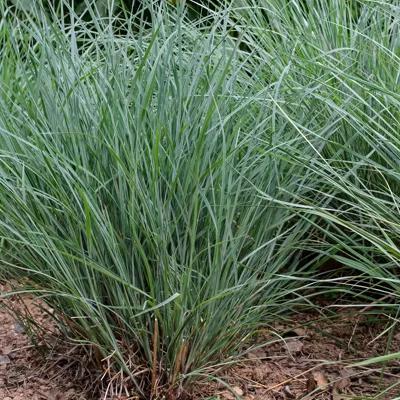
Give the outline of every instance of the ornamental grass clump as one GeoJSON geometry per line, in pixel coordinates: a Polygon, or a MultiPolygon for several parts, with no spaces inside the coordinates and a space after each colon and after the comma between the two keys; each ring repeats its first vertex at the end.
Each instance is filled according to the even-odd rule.
{"type": "Polygon", "coordinates": [[[76,341],[93,346],[102,358],[110,358],[113,366],[129,374],[137,392],[144,396],[165,392],[177,394],[194,379],[209,375],[215,365],[237,353],[245,340],[261,326],[285,312],[297,298],[301,274],[299,242],[303,244],[310,225],[287,207],[276,205],[259,195],[259,189],[286,203],[303,194],[300,168],[275,155],[276,148],[296,139],[291,131],[277,139],[268,119],[271,105],[266,93],[255,91],[257,76],[249,76],[249,56],[231,36],[223,19],[217,19],[207,34],[184,16],[183,10],[153,6],[151,28],[145,27],[136,18],[128,19],[124,35],[115,34],[112,17],[85,23],[77,14],[68,23],[40,12],[16,14],[5,9],[1,30],[0,164],[1,260],[2,274],[28,283],[20,291],[34,293],[51,306],[63,332],[76,341]]]}
{"type": "Polygon", "coordinates": [[[25,9],[3,6],[0,34],[0,276],[23,283],[16,291],[37,295],[52,308],[61,332],[70,339],[94,349],[93,353],[129,378],[130,390],[144,398],[162,396],[179,397],[196,380],[208,377],[231,362],[257,330],[289,312],[313,293],[306,290],[318,286],[318,264],[332,257],[346,267],[354,293],[376,278],[380,289],[398,294],[398,217],[399,47],[397,2],[277,1],[240,0],[227,5],[203,6],[198,17],[182,3],[148,2],[136,14],[117,13],[111,1],[108,14],[88,3],[84,13],[68,8],[68,18],[38,6],[25,9]]]}

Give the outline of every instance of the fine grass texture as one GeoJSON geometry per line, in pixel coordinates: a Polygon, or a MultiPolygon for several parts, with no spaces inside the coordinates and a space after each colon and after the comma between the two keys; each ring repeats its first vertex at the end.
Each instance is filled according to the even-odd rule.
{"type": "Polygon", "coordinates": [[[400,294],[399,265],[399,100],[399,2],[395,2],[238,0],[225,6],[206,7],[196,20],[183,4],[145,3],[147,8],[125,17],[103,12],[88,3],[85,18],[71,9],[67,20],[38,7],[27,10],[3,7],[0,34],[0,275],[27,283],[20,291],[35,293],[53,308],[61,330],[75,341],[94,347],[100,358],[109,358],[114,368],[128,374],[140,396],[179,395],[193,383],[232,361],[244,342],[261,327],[282,316],[307,299],[305,288],[314,285],[320,260],[335,258],[353,274],[352,289],[369,298],[383,298],[396,313],[400,294]]]}
{"type": "Polygon", "coordinates": [[[254,3],[239,10],[244,39],[262,59],[272,61],[266,64],[263,85],[270,83],[271,68],[281,70],[280,80],[272,80],[273,90],[271,94],[274,103],[271,114],[306,141],[311,155],[302,148],[293,146],[285,154],[286,159],[307,169],[308,197],[297,198],[292,204],[307,218],[311,215],[322,217],[317,223],[321,233],[315,246],[327,244],[323,249],[332,258],[362,274],[366,274],[386,288],[388,297],[395,299],[394,308],[398,305],[399,282],[398,277],[399,258],[400,130],[400,69],[399,2],[327,2],[309,1],[282,7],[282,1],[267,1],[262,8],[254,3]],[[265,26],[270,26],[273,32],[267,32],[265,26]]]}

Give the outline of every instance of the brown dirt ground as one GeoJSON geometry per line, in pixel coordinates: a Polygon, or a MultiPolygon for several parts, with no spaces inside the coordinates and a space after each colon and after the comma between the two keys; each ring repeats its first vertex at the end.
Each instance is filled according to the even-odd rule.
{"type": "MultiPolygon", "coordinates": [[[[220,375],[244,400],[284,400],[289,399],[367,400],[371,399],[392,400],[400,396],[400,361],[387,363],[382,370],[382,364],[365,367],[354,367],[357,361],[391,352],[400,352],[400,333],[393,332],[392,344],[387,347],[388,339],[387,335],[377,339],[378,335],[387,327],[387,319],[369,314],[356,309],[340,309],[330,317],[325,314],[307,313],[297,315],[285,324],[277,325],[260,333],[255,343],[266,343],[265,346],[256,346],[247,352],[246,359],[220,375]],[[378,397],[374,397],[390,386],[395,387],[378,397]],[[266,344],[274,338],[279,339],[275,344],[266,344]]],[[[234,400],[234,395],[221,384],[207,385],[200,385],[199,393],[227,400],[234,400]]]]}
{"type": "MultiPolygon", "coordinates": [[[[87,392],[91,377],[84,364],[89,362],[81,358],[82,354],[78,353],[76,345],[69,344],[60,340],[49,312],[40,301],[36,300],[29,296],[23,296],[23,302],[20,297],[15,296],[8,298],[0,299],[0,400],[87,400],[83,393],[87,392]],[[19,321],[19,314],[34,322],[34,324],[24,325],[19,321]],[[29,332],[29,329],[35,330],[35,325],[46,327],[46,331],[29,332]],[[35,344],[29,338],[35,336],[35,344]],[[10,313],[11,308],[14,312],[10,313]]],[[[8,291],[10,286],[0,285],[0,294],[8,291]]]]}
{"type": "MultiPolygon", "coordinates": [[[[396,361],[386,364],[384,369],[380,366],[358,367],[350,366],[358,360],[390,352],[400,351],[400,333],[394,332],[391,344],[387,349],[387,336],[376,338],[387,326],[389,320],[354,309],[343,308],[332,313],[322,306],[320,312],[298,314],[285,323],[273,326],[260,332],[240,362],[218,373],[218,377],[227,382],[239,398],[245,400],[286,400],[294,399],[367,400],[391,385],[399,384],[376,400],[390,400],[400,396],[400,362],[396,361]]],[[[84,365],[89,363],[73,346],[61,342],[54,344],[55,333],[51,319],[38,301],[26,296],[24,302],[14,297],[0,301],[0,400],[89,400],[97,397],[89,394],[94,375],[84,365]],[[18,321],[18,316],[8,314],[8,307],[27,313],[40,325],[48,327],[48,335],[53,338],[51,349],[44,338],[33,346],[24,327],[18,321]]],[[[197,385],[191,399],[209,399],[234,400],[235,396],[221,382],[205,382],[197,385]]],[[[7,288],[0,285],[0,293],[7,288]]],[[[104,396],[98,395],[99,400],[104,396]]]]}

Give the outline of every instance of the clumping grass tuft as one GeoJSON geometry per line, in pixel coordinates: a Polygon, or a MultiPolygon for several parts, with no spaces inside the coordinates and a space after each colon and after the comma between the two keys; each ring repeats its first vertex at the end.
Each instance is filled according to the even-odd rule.
{"type": "Polygon", "coordinates": [[[62,331],[75,341],[94,346],[101,357],[111,359],[115,369],[129,374],[139,396],[180,395],[190,384],[232,361],[243,345],[260,327],[288,312],[307,295],[300,290],[315,278],[315,260],[329,256],[355,271],[361,292],[367,278],[382,292],[390,295],[397,308],[399,292],[399,128],[399,2],[318,1],[239,0],[228,6],[208,8],[198,20],[181,4],[147,3],[147,9],[129,17],[98,16],[90,5],[83,17],[71,10],[66,20],[38,8],[25,10],[3,7],[0,31],[0,274],[28,282],[21,291],[34,293],[54,308],[62,331]]]}
{"type": "Polygon", "coordinates": [[[43,298],[63,317],[67,317],[70,334],[78,340],[94,344],[104,358],[113,355],[114,362],[131,374],[141,392],[149,391],[150,374],[142,374],[135,378],[136,368],[149,368],[159,385],[173,391],[198,376],[206,375],[215,363],[237,352],[245,338],[292,304],[287,298],[300,284],[290,276],[301,273],[298,249],[311,223],[299,219],[288,207],[275,206],[258,195],[259,188],[284,202],[293,200],[283,189],[302,195],[298,167],[274,156],[276,145],[265,118],[270,105],[263,94],[254,92],[255,78],[247,75],[246,58],[227,31],[223,21],[218,21],[207,35],[199,31],[177,10],[153,9],[153,24],[150,30],[137,25],[122,37],[113,33],[113,20],[98,21],[98,27],[89,26],[78,18],[66,27],[41,15],[17,17],[10,12],[4,20],[3,33],[1,116],[1,210],[2,264],[8,274],[29,277],[30,290],[43,298]]]}

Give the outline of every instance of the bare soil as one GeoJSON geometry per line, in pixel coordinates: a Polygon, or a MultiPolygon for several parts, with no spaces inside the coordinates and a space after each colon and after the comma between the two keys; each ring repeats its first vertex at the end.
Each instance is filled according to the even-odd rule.
{"type": "Polygon", "coordinates": [[[341,309],[331,313],[309,313],[299,314],[286,323],[261,332],[256,339],[254,348],[247,351],[245,359],[233,367],[221,373],[220,377],[233,388],[233,393],[221,384],[209,384],[200,385],[200,398],[206,394],[228,400],[234,400],[236,393],[246,400],[326,399],[333,400],[367,400],[371,399],[392,400],[400,396],[400,362],[396,361],[384,364],[360,367],[353,366],[361,360],[400,350],[400,333],[393,332],[390,344],[388,346],[388,335],[377,337],[387,326],[387,319],[355,309],[341,309]],[[275,339],[277,343],[267,344],[275,339]],[[264,346],[256,345],[265,342],[264,346]]]}
{"type": "MultiPolygon", "coordinates": [[[[86,396],[92,378],[84,363],[91,365],[88,361],[81,358],[76,346],[64,342],[55,328],[50,311],[42,302],[30,296],[24,295],[0,299],[0,400],[89,400],[86,396]],[[22,319],[33,322],[28,324],[22,324],[22,319]],[[37,332],[35,326],[41,327],[37,332]],[[24,318],[19,318],[22,314],[24,318]],[[34,337],[35,341],[30,340],[34,337]]],[[[0,285],[0,294],[8,292],[10,286],[0,285]]]]}
{"type": "MultiPolygon", "coordinates": [[[[233,366],[217,372],[218,380],[199,383],[189,398],[195,400],[210,398],[225,400],[277,400],[296,399],[365,400],[374,398],[382,400],[394,399],[400,395],[400,362],[393,361],[382,366],[354,367],[359,360],[400,350],[400,333],[390,330],[391,339],[388,343],[388,335],[377,337],[388,325],[390,319],[373,315],[367,310],[343,308],[333,311],[323,305],[320,312],[308,312],[296,315],[286,322],[263,329],[244,352],[241,361],[233,366]],[[379,397],[373,397],[393,385],[395,386],[379,397]],[[222,384],[222,379],[229,387],[222,384]]],[[[50,315],[40,302],[25,295],[23,302],[16,297],[0,300],[0,400],[75,400],[104,399],[103,395],[93,395],[94,372],[89,369],[89,361],[70,344],[54,341],[57,335],[50,315]],[[52,338],[51,346],[38,336],[38,342],[33,345],[26,327],[18,320],[18,312],[28,315],[40,326],[45,326],[48,336],[52,338]],[[11,306],[17,313],[12,315],[7,311],[11,306]]],[[[122,400],[128,397],[115,396],[107,399],[122,400]]],[[[0,294],[7,288],[0,285],[0,294]]]]}

